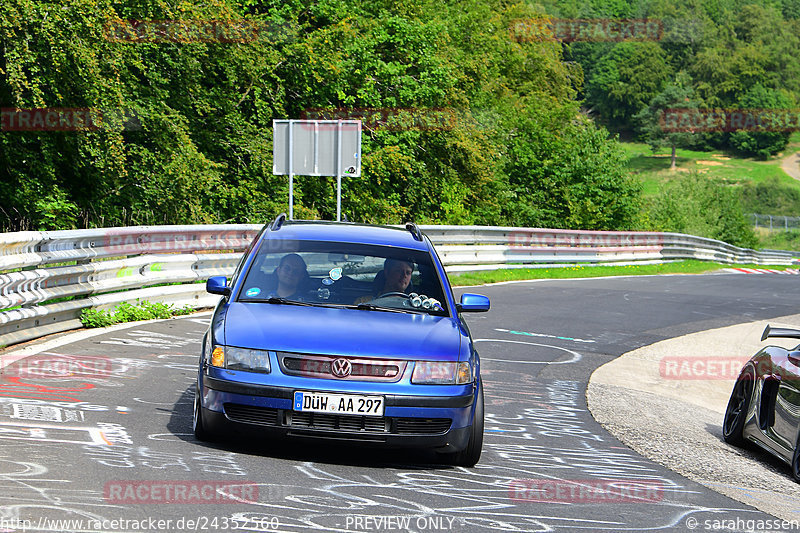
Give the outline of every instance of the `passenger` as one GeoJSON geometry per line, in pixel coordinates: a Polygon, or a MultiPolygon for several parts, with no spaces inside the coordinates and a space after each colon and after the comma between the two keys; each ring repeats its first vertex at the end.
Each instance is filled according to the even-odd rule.
{"type": "Polygon", "coordinates": [[[274,290],[274,295],[283,298],[295,298],[301,295],[308,279],[307,265],[300,255],[292,253],[283,257],[275,271],[275,275],[277,279],[277,285],[274,290]]]}
{"type": "Polygon", "coordinates": [[[247,280],[245,293],[246,297],[260,299],[274,297],[297,299],[305,295],[309,285],[309,277],[307,271],[307,265],[301,256],[293,253],[282,257],[278,265],[271,274],[264,274],[260,266],[252,269],[247,280]]]}

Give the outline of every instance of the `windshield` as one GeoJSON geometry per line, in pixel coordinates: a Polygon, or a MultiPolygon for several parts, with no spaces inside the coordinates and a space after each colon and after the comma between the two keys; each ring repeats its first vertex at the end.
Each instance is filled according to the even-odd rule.
{"type": "Polygon", "coordinates": [[[335,242],[292,240],[263,241],[244,280],[238,299],[243,302],[298,303],[403,311],[418,313],[447,314],[447,307],[442,284],[428,252],[394,247],[335,242]]]}

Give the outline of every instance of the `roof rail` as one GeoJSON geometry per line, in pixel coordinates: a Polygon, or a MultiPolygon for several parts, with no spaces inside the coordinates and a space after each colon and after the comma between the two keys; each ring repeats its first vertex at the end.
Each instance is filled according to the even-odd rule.
{"type": "Polygon", "coordinates": [[[272,223],[270,227],[271,230],[274,231],[279,230],[285,221],[286,221],[287,217],[287,216],[285,212],[277,216],[272,223]]]}
{"type": "Polygon", "coordinates": [[[413,236],[415,240],[419,241],[423,241],[422,233],[418,227],[414,222],[407,222],[405,226],[406,230],[408,230],[413,236]]]}

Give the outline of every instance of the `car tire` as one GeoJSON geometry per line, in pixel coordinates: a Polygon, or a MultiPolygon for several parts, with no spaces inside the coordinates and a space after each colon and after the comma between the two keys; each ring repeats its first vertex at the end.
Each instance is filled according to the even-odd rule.
{"type": "Polygon", "coordinates": [[[195,390],[193,406],[193,432],[195,437],[200,441],[214,441],[213,434],[206,429],[203,422],[201,401],[200,396],[199,389],[196,385],[195,390]]]}
{"type": "Polygon", "coordinates": [[[800,482],[800,435],[799,435],[794,449],[792,462],[791,465],[792,474],[796,482],[800,482]]]}
{"type": "Polygon", "coordinates": [[[726,410],[723,425],[723,439],[728,443],[740,447],[745,447],[748,442],[744,439],[743,432],[745,422],[752,398],[756,379],[755,372],[751,366],[747,366],[740,375],[735,384],[726,410]]]}
{"type": "Polygon", "coordinates": [[[478,463],[482,452],[482,448],[484,428],[484,405],[483,388],[481,383],[478,390],[478,395],[472,424],[470,427],[470,434],[468,443],[465,449],[461,451],[444,455],[448,463],[455,466],[472,467],[478,463]]]}

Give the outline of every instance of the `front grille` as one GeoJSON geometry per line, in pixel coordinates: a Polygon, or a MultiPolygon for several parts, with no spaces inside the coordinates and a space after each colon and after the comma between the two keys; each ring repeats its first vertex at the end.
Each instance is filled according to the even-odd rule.
{"type": "Polygon", "coordinates": [[[296,354],[290,353],[279,353],[278,359],[283,373],[290,375],[328,379],[366,381],[379,381],[394,382],[400,379],[407,365],[407,361],[395,361],[380,359],[352,358],[348,357],[344,358],[337,356],[296,354]],[[352,365],[350,374],[346,377],[337,377],[332,372],[333,362],[337,359],[346,359],[352,365]]]}
{"type": "Polygon", "coordinates": [[[383,417],[374,417],[343,415],[336,415],[320,413],[293,412],[290,425],[294,428],[311,428],[350,431],[356,431],[377,432],[384,433],[388,432],[386,426],[387,418],[383,417]]]}
{"type": "Polygon", "coordinates": [[[225,403],[224,409],[227,416],[231,421],[270,426],[279,426],[278,409],[230,403],[225,403]]]}
{"type": "Polygon", "coordinates": [[[294,411],[231,403],[225,403],[224,408],[227,418],[234,422],[277,427],[287,427],[296,429],[320,430],[333,432],[338,431],[349,434],[356,433],[410,435],[431,435],[442,434],[448,431],[452,423],[451,419],[445,418],[378,417],[343,415],[294,411]]]}

